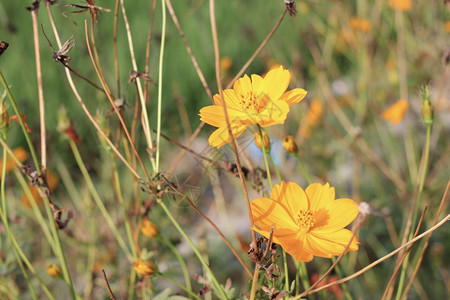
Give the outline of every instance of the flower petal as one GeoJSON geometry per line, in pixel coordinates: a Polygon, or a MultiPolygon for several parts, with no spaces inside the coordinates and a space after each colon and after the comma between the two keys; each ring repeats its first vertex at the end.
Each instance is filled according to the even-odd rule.
{"type": "Polygon", "coordinates": [[[278,244],[282,246],[285,251],[291,255],[298,261],[303,261],[307,262],[312,260],[314,256],[310,253],[305,251],[304,248],[304,244],[298,239],[285,238],[281,238],[277,241],[273,240],[278,244]]]}
{"type": "Polygon", "coordinates": [[[335,200],[335,191],[333,187],[330,187],[328,183],[322,186],[321,184],[317,183],[313,183],[308,186],[305,191],[309,199],[310,203],[310,211],[317,211],[328,206],[330,204],[335,200]]]}
{"type": "MultiPolygon", "coordinates": [[[[242,109],[238,99],[236,96],[235,91],[232,89],[225,89],[224,91],[223,89],[223,94],[225,101],[227,109],[228,108],[239,110],[241,110],[242,109]]],[[[216,105],[217,106],[221,106],[222,104],[221,98],[219,94],[215,94],[213,98],[216,105]]]]}
{"type": "Polygon", "coordinates": [[[254,224],[261,229],[266,231],[270,231],[271,227],[274,226],[277,233],[283,233],[283,230],[287,230],[296,234],[298,227],[290,212],[286,208],[285,206],[281,205],[276,201],[266,198],[258,198],[251,201],[251,206],[253,217],[254,224]]]}
{"type": "Polygon", "coordinates": [[[281,185],[275,185],[272,191],[271,195],[271,199],[276,199],[276,201],[288,211],[289,211],[294,218],[300,210],[308,210],[309,206],[308,198],[305,192],[300,186],[295,183],[291,182],[286,182],[282,181],[281,185]]]}
{"type": "MultiPolygon", "coordinates": [[[[220,127],[211,134],[208,140],[209,144],[213,147],[215,147],[219,148],[231,141],[231,137],[229,135],[228,129],[225,125],[225,127],[220,127]]],[[[245,130],[247,127],[246,123],[242,125],[234,126],[232,128],[232,133],[235,139],[241,135],[245,130]]]]}
{"type": "Polygon", "coordinates": [[[325,222],[321,222],[316,218],[316,224],[319,226],[314,226],[313,230],[316,233],[323,233],[337,230],[343,228],[349,224],[355,219],[359,212],[359,209],[357,203],[351,199],[338,199],[329,204],[325,209],[332,215],[325,222]]]}
{"type": "Polygon", "coordinates": [[[245,76],[241,78],[236,81],[233,86],[235,93],[238,98],[242,96],[246,97],[249,92],[252,92],[252,84],[250,79],[247,75],[243,75],[245,76]]]}
{"type": "Polygon", "coordinates": [[[284,101],[290,106],[299,102],[304,99],[307,94],[307,91],[303,89],[299,88],[297,88],[284,93],[280,98],[280,100],[284,101]]]}
{"type": "Polygon", "coordinates": [[[251,76],[252,86],[253,91],[255,95],[259,95],[260,94],[262,90],[263,78],[260,76],[256,74],[252,74],[251,76]]]}
{"type": "MultiPolygon", "coordinates": [[[[224,114],[223,107],[216,105],[212,105],[204,107],[200,110],[199,116],[200,114],[200,120],[210,125],[217,127],[225,127],[227,126],[224,114]]],[[[248,116],[246,113],[233,109],[227,109],[229,119],[232,126],[238,125],[249,124],[254,124],[248,121],[248,116]]]]}
{"type": "Polygon", "coordinates": [[[263,81],[262,92],[266,93],[272,100],[278,100],[286,90],[289,84],[290,78],[291,76],[289,71],[280,66],[279,68],[275,68],[268,72],[263,81]]]}
{"type": "Polygon", "coordinates": [[[265,127],[277,124],[283,124],[287,117],[289,111],[289,107],[286,102],[280,101],[276,101],[278,102],[273,102],[269,103],[265,109],[260,113],[257,116],[258,121],[257,122],[260,126],[265,127]]]}
{"type": "MultiPolygon", "coordinates": [[[[304,242],[304,250],[314,255],[324,257],[330,257],[333,255],[340,255],[343,251],[347,245],[353,235],[351,231],[346,229],[342,229],[332,233],[322,234],[315,234],[312,232],[306,235],[304,242]]],[[[358,244],[359,242],[356,236],[355,236],[350,245],[348,251],[353,251],[358,249],[358,244]]]]}

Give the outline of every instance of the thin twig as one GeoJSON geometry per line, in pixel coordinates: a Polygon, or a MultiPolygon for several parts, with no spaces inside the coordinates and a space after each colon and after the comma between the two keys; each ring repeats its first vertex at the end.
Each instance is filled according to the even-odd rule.
{"type": "MultiPolygon", "coordinates": [[[[383,300],[387,297],[391,290],[391,286],[393,288],[395,280],[397,277],[399,271],[402,266],[404,261],[408,255],[408,254],[411,250],[412,246],[411,244],[404,252],[401,257],[400,261],[397,263],[393,273],[388,283],[381,299],[383,300]]],[[[414,234],[414,238],[418,233],[420,228],[425,214],[427,210],[428,206],[427,205],[422,213],[422,214],[414,234]]]]}
{"type": "Polygon", "coordinates": [[[208,95],[211,100],[213,99],[213,96],[204,76],[200,68],[196,58],[193,53],[191,48],[187,40],[173,9],[172,5],[170,0],[166,0],[166,2],[167,8],[178,31],[182,39],[188,53],[191,59],[195,69],[199,77],[202,84],[203,84],[204,88],[208,95]]]}
{"type": "Polygon", "coordinates": [[[221,237],[232,252],[234,255],[239,261],[249,275],[250,276],[252,276],[252,274],[248,267],[247,267],[245,263],[224,235],[211,219],[210,219],[200,211],[190,199],[190,198],[178,189],[163,175],[161,175],[161,176],[170,188],[177,194],[183,197],[195,211],[197,213],[209,223],[216,231],[221,237]]]}
{"type": "MultiPolygon", "coordinates": [[[[251,207],[248,193],[242,169],[239,156],[237,150],[236,142],[231,129],[231,126],[226,105],[224,98],[222,84],[221,79],[220,56],[219,45],[217,33],[215,13],[215,0],[210,0],[210,15],[212,34],[214,48],[215,60],[216,79],[223,109],[229,135],[231,139],[231,142],[235,158],[239,176],[243,189],[244,194],[247,206],[248,213],[251,226],[254,224],[253,219],[252,211],[251,207]]],[[[255,246],[255,250],[257,253],[256,235],[254,230],[251,230],[252,236],[252,240],[255,246]]]]}
{"type": "Polygon", "coordinates": [[[229,83],[226,88],[231,88],[235,81],[240,78],[245,71],[257,56],[262,50],[273,35],[278,28],[282,21],[287,11],[287,9],[285,8],[277,22],[270,32],[260,45],[255,52],[251,57],[244,65],[241,69],[229,83]]]}
{"type": "Polygon", "coordinates": [[[41,155],[41,164],[43,169],[45,170],[47,165],[46,144],[46,137],[45,114],[45,107],[43,85],[40,52],[39,35],[37,15],[39,10],[37,9],[31,9],[32,22],[33,28],[34,47],[35,53],[36,70],[38,89],[39,106],[40,124],[40,133],[41,155]]]}
{"type": "MultiPolygon", "coordinates": [[[[135,145],[132,140],[123,118],[117,107],[114,102],[114,100],[108,91],[106,94],[119,119],[123,129],[126,135],[128,140],[132,147],[133,151],[137,157],[138,160],[143,170],[148,181],[152,180],[151,179],[138,153],[135,145]]],[[[87,21],[85,19],[85,32],[86,42],[89,54],[91,58],[92,63],[97,74],[105,91],[109,90],[107,87],[106,83],[100,73],[94,60],[93,54],[91,50],[91,48],[88,37],[87,25],[87,21]]]]}
{"type": "MultiPolygon", "coordinates": [[[[416,277],[425,254],[425,252],[428,246],[432,236],[432,232],[428,237],[423,248],[422,253],[418,261],[415,269],[413,275],[412,275],[408,284],[402,294],[401,299],[405,299],[408,292],[415,278],[416,277]]],[[[436,224],[440,214],[444,208],[444,204],[447,202],[448,198],[447,196],[449,191],[450,185],[450,180],[447,184],[447,186],[443,196],[437,213],[434,221],[433,224],[434,225],[436,224]]]]}
{"type": "MultiPolygon", "coordinates": [[[[370,269],[391,257],[398,253],[405,248],[426,236],[440,227],[446,223],[450,218],[450,214],[449,214],[440,221],[440,222],[435,225],[415,238],[402,245],[395,250],[386,255],[353,274],[329,284],[323,286],[309,292],[309,294],[312,294],[330,287],[336,285],[346,282],[364,273],[370,269]]],[[[299,295],[292,299],[293,300],[299,299],[305,296],[305,291],[299,295]]]]}
{"type": "Polygon", "coordinates": [[[102,270],[103,278],[106,284],[108,291],[110,295],[110,297],[112,300],[116,300],[116,299],[110,287],[110,285],[107,278],[105,270],[102,267],[102,270]]]}

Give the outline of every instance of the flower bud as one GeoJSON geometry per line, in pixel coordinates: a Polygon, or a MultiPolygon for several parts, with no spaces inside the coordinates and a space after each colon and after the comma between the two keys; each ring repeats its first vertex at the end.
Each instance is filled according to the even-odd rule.
{"type": "Polygon", "coordinates": [[[295,140],[293,136],[289,135],[284,138],[282,143],[284,148],[287,153],[296,153],[298,150],[297,143],[296,145],[295,140]]]}
{"type": "Polygon", "coordinates": [[[46,271],[48,275],[54,278],[56,278],[60,276],[61,272],[60,267],[58,265],[54,264],[51,264],[47,266],[46,271]]]}
{"type": "Polygon", "coordinates": [[[434,112],[432,104],[430,100],[430,96],[429,91],[427,87],[424,87],[421,93],[422,103],[422,109],[421,107],[423,120],[425,124],[429,125],[433,124],[433,118],[434,112]]]}
{"type": "Polygon", "coordinates": [[[142,233],[148,237],[155,237],[158,233],[159,231],[157,225],[147,219],[143,219],[140,227],[142,233]]]}
{"type": "MultiPolygon", "coordinates": [[[[261,133],[262,132],[264,147],[265,150],[269,150],[270,148],[270,140],[268,135],[262,129],[261,133]]],[[[253,138],[254,136],[254,141],[256,145],[259,149],[262,149],[261,140],[261,136],[259,131],[257,132],[255,132],[253,138]]]]}
{"type": "Polygon", "coordinates": [[[143,260],[139,258],[133,265],[134,270],[140,275],[144,276],[148,276],[153,274],[155,272],[155,268],[153,264],[149,261],[145,260],[143,260]]]}

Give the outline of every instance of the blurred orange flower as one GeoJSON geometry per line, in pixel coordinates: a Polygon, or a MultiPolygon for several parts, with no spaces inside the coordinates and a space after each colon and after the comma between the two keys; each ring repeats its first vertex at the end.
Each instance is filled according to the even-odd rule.
{"type": "MultiPolygon", "coordinates": [[[[314,256],[329,257],[336,255],[340,255],[350,241],[353,232],[343,228],[351,223],[359,213],[358,205],[351,199],[335,199],[335,190],[327,184],[312,183],[304,190],[294,182],[283,182],[279,185],[275,185],[271,193],[270,199],[266,198],[257,198],[252,201],[251,205],[254,221],[253,230],[268,238],[272,227],[274,227],[272,239],[276,243],[282,246],[286,252],[290,254],[298,261],[311,261],[314,256]]],[[[355,236],[347,251],[353,251],[358,249],[358,240],[355,236]]]]}
{"type": "MultiPolygon", "coordinates": [[[[307,92],[303,89],[298,88],[285,92],[289,84],[291,73],[280,66],[268,72],[264,78],[255,74],[251,75],[251,79],[246,75],[236,81],[232,89],[227,89],[223,91],[224,98],[233,136],[236,138],[242,134],[249,125],[258,124],[263,127],[284,123],[290,106],[300,101],[306,96],[307,92]]],[[[208,106],[201,109],[199,114],[201,121],[219,128],[209,136],[209,144],[213,147],[221,147],[232,140],[229,134],[220,96],[217,94],[213,96],[215,105],[208,106]]]]}
{"type": "Polygon", "coordinates": [[[408,101],[404,99],[400,99],[386,110],[382,113],[382,118],[390,122],[395,125],[401,122],[403,119],[409,107],[409,105],[408,101]]]}
{"type": "Polygon", "coordinates": [[[448,21],[444,23],[444,30],[448,33],[450,33],[450,21],[448,21]]]}
{"type": "Polygon", "coordinates": [[[350,24],[353,30],[359,30],[365,32],[369,31],[371,27],[371,23],[366,19],[355,17],[351,17],[350,20],[350,24]]]}
{"type": "MultiPolygon", "coordinates": [[[[14,155],[21,163],[28,159],[29,155],[27,151],[22,147],[18,147],[12,150],[12,151],[14,155]]],[[[6,172],[8,172],[12,170],[17,167],[17,164],[15,160],[9,155],[8,154],[6,161],[6,172]]],[[[3,168],[3,159],[1,159],[0,162],[0,170],[4,169],[3,168]]],[[[2,176],[1,171],[0,173],[0,179],[2,176]]]]}
{"type": "Polygon", "coordinates": [[[159,230],[156,224],[147,219],[143,219],[141,222],[141,224],[140,228],[142,233],[148,237],[154,237],[158,234],[159,230]]]}
{"type": "Polygon", "coordinates": [[[310,136],[311,133],[311,129],[315,128],[319,123],[322,117],[323,113],[323,105],[321,101],[316,98],[311,101],[305,120],[304,124],[305,125],[300,127],[300,135],[302,138],[306,138],[310,136]]]}
{"type": "Polygon", "coordinates": [[[155,268],[153,264],[150,261],[141,259],[142,258],[138,258],[138,259],[133,265],[134,270],[140,275],[144,276],[148,276],[153,274],[155,272],[155,268]]]}
{"type": "Polygon", "coordinates": [[[394,9],[398,9],[402,11],[406,11],[410,9],[412,5],[412,1],[410,0],[389,0],[388,4],[389,4],[390,7],[394,9]]]}

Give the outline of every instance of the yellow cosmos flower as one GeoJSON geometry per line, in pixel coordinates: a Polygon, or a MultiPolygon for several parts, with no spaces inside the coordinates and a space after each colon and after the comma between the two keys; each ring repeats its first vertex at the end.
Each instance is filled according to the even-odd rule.
{"type": "Polygon", "coordinates": [[[395,125],[401,122],[403,119],[409,107],[409,105],[408,101],[404,99],[399,99],[396,103],[392,105],[386,110],[382,113],[382,118],[390,122],[395,125]]]}
{"type": "MultiPolygon", "coordinates": [[[[305,191],[295,183],[282,181],[281,185],[276,185],[272,191],[270,198],[258,198],[253,200],[251,204],[254,221],[253,229],[268,239],[272,225],[274,229],[272,238],[274,242],[282,246],[286,252],[290,254],[298,261],[311,261],[314,256],[329,257],[341,254],[349,242],[352,236],[352,231],[343,228],[353,221],[358,214],[358,205],[351,199],[335,199],[335,190],[327,184],[323,185],[316,183],[309,185],[305,191]]],[[[355,236],[347,251],[353,251],[358,249],[358,240],[355,236]]]]}
{"type": "MultiPolygon", "coordinates": [[[[284,123],[290,106],[300,101],[306,96],[307,92],[303,89],[298,88],[285,92],[288,86],[292,74],[281,66],[268,72],[264,78],[255,74],[251,75],[251,79],[246,75],[236,81],[232,89],[227,89],[223,91],[224,98],[233,136],[236,138],[242,134],[249,125],[258,124],[263,127],[284,123]]],[[[220,95],[216,94],[214,98],[215,105],[208,106],[201,109],[199,114],[202,121],[215,127],[219,128],[212,133],[209,139],[209,144],[214,147],[220,147],[231,141],[228,131],[220,95]]]]}

